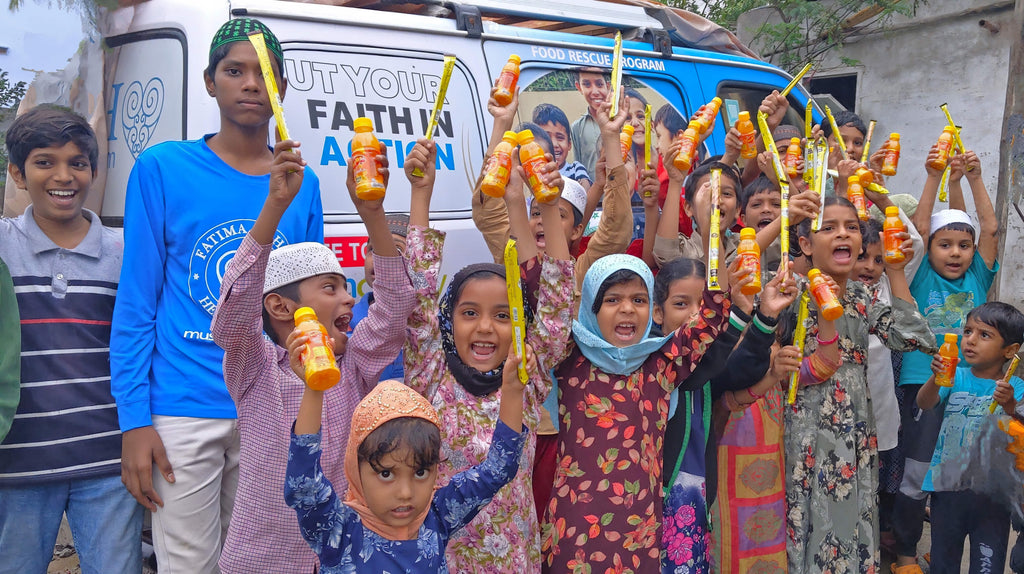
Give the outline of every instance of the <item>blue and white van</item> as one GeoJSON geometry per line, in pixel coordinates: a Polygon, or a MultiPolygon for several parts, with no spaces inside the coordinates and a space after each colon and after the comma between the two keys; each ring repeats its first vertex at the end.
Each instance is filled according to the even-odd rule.
{"type": "MultiPolygon", "coordinates": [[[[496,0],[381,2],[377,0],[349,0],[346,6],[274,0],[147,0],[111,13],[116,32],[104,38],[116,65],[108,67],[106,91],[109,147],[102,215],[110,225],[122,222],[125,184],[136,157],[146,148],[160,141],[198,138],[217,129],[219,118],[216,102],[204,91],[203,78],[211,37],[227,18],[245,16],[259,18],[275,32],[283,45],[288,86],[283,107],[291,136],[303,143],[303,154],[321,180],[327,240],[346,270],[353,295],[362,296],[365,232],[343,186],[354,117],[372,117],[378,137],[388,144],[393,176],[384,206],[390,211],[408,211],[409,185],[401,173],[405,154],[425,130],[439,85],[444,53],[458,56],[437,135],[439,172],[432,204],[432,224],[448,232],[442,272],[449,275],[466,264],[491,258],[471,218],[471,189],[484,160],[492,119],[485,108],[490,87],[511,53],[522,57],[520,119],[529,121],[534,106],[544,102],[558,104],[572,121],[586,113],[586,102],[566,79],[567,71],[584,66],[610,67],[614,32],[623,31],[626,81],[646,97],[654,110],[668,102],[686,118],[715,96],[725,99],[726,116],[745,109],[754,112],[768,91],[784,87],[792,77],[776,67],[751,58],[672,45],[671,29],[641,7],[594,0],[496,0]]],[[[786,122],[800,126],[808,94],[799,87],[790,96],[792,107],[786,122]]],[[[712,154],[724,151],[725,124],[719,120],[706,144],[712,154]]],[[[196,190],[196,202],[211,201],[202,190],[196,190]]]]}

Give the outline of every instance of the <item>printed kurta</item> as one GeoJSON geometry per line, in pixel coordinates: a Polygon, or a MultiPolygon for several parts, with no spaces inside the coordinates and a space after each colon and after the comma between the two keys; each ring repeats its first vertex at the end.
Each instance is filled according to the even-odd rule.
{"type": "MultiPolygon", "coordinates": [[[[482,398],[469,393],[458,384],[447,367],[439,333],[437,300],[441,281],[440,267],[444,233],[410,225],[406,250],[410,277],[417,294],[417,305],[409,321],[405,357],[406,383],[426,397],[437,410],[441,421],[442,459],[447,461],[439,467],[439,485],[443,486],[457,473],[480,463],[486,458],[499,410],[500,390],[482,398]]],[[[529,430],[517,475],[469,525],[453,537],[448,547],[448,564],[452,572],[529,574],[541,571],[539,530],[532,490],[532,473],[536,444],[536,431],[542,405],[552,386],[551,377],[532,372],[524,400],[524,423],[529,430]]],[[[570,338],[573,289],[573,262],[554,260],[542,254],[541,269],[534,320],[527,330],[527,343],[533,347],[541,372],[545,374],[566,357],[570,338]]]]}
{"type": "MultiPolygon", "coordinates": [[[[869,334],[877,334],[890,349],[901,351],[920,349],[926,352],[936,352],[935,340],[927,323],[914,304],[896,298],[891,306],[871,303],[871,295],[861,283],[849,281],[842,301],[845,312],[836,322],[842,363],[832,378],[820,384],[800,387],[795,405],[785,411],[785,444],[788,553],[790,574],[879,572],[879,531],[876,498],[878,471],[876,428],[867,382],[867,352],[869,334]]],[[[805,356],[816,351],[817,321],[808,327],[805,356]]]]}
{"type": "Polygon", "coordinates": [[[562,426],[559,437],[558,466],[542,532],[546,571],[560,574],[566,572],[615,572],[643,574],[660,572],[663,489],[662,478],[662,451],[671,391],[687,379],[728,318],[726,296],[705,291],[701,313],[697,321],[680,329],[657,351],[651,354],[639,369],[628,375],[609,374],[595,367],[575,347],[569,358],[556,370],[559,381],[559,412],[562,426]]]}

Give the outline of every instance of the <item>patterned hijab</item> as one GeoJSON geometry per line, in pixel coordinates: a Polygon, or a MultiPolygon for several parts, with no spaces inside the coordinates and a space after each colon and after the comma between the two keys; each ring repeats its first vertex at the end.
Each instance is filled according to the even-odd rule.
{"type": "Polygon", "coordinates": [[[419,529],[429,512],[429,506],[406,527],[400,528],[390,526],[374,515],[367,505],[363,491],[359,471],[358,450],[363,441],[375,430],[388,421],[405,417],[420,418],[440,427],[437,412],[424,397],[399,381],[390,380],[380,382],[354,409],[344,465],[344,470],[349,486],[343,503],[358,513],[364,526],[388,540],[409,540],[417,538],[419,529]]]}
{"type": "Polygon", "coordinates": [[[654,278],[648,266],[639,258],[624,254],[613,254],[598,259],[587,272],[584,279],[578,316],[573,325],[573,337],[582,354],[595,366],[607,373],[622,375],[628,375],[639,369],[650,355],[662,347],[669,337],[650,337],[653,321],[653,313],[650,313],[642,341],[628,347],[617,347],[606,341],[601,333],[593,307],[597,294],[605,280],[614,272],[625,269],[636,273],[644,282],[648,291],[649,303],[653,312],[653,290],[654,278]]]}
{"type": "MultiPolygon", "coordinates": [[[[479,263],[466,266],[453,277],[440,301],[438,315],[438,320],[447,366],[455,379],[467,392],[479,397],[491,394],[501,387],[504,361],[496,369],[486,372],[482,372],[465,364],[459,356],[454,340],[453,321],[455,306],[466,282],[475,275],[483,273],[496,275],[505,280],[506,274],[504,266],[492,263],[479,263]]],[[[528,324],[532,319],[532,312],[528,303],[524,299],[525,315],[528,324]]]]}

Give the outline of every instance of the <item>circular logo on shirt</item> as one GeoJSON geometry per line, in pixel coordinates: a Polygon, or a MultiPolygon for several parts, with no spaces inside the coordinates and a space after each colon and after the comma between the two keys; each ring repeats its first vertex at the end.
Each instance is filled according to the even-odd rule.
{"type": "MultiPolygon", "coordinates": [[[[189,294],[193,301],[212,316],[216,309],[221,283],[226,272],[227,266],[255,221],[251,219],[236,219],[219,224],[204,232],[195,243],[190,256],[188,284],[189,294]]],[[[289,243],[281,231],[276,231],[273,248],[289,243]]]]}

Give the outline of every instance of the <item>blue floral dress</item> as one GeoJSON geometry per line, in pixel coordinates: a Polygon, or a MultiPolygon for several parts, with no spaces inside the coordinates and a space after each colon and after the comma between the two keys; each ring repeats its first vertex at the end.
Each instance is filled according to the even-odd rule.
{"type": "Polygon", "coordinates": [[[499,421],[494,431],[488,455],[484,462],[454,476],[446,486],[436,491],[428,514],[415,540],[388,540],[364,527],[359,515],[343,503],[323,473],[320,464],[320,434],[298,435],[292,434],[285,486],[285,502],[296,510],[301,533],[319,558],[321,564],[319,572],[323,574],[354,574],[358,572],[423,573],[448,573],[445,550],[450,538],[477,515],[490,501],[492,497],[517,474],[520,455],[528,432],[517,433],[499,421]]]}

